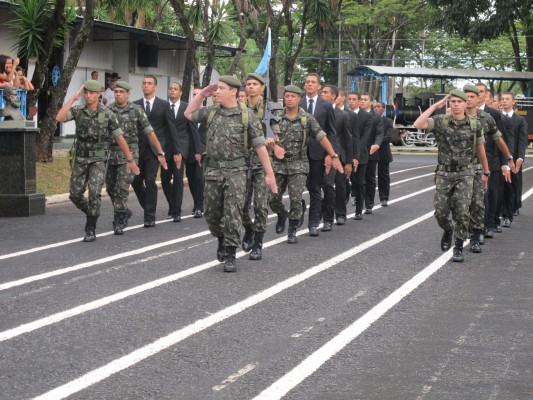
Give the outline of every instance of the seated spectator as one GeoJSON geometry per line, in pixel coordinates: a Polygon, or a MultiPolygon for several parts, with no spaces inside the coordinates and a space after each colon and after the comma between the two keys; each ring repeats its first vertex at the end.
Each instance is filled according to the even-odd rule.
{"type": "Polygon", "coordinates": [[[3,87],[10,86],[17,86],[15,82],[16,78],[15,70],[18,65],[20,61],[18,57],[14,61],[11,57],[2,54],[0,57],[0,84],[4,84],[3,87]]]}
{"type": "Polygon", "coordinates": [[[17,77],[16,82],[16,86],[19,88],[27,91],[34,90],[34,87],[27,77],[25,76],[23,67],[17,66],[16,69],[16,75],[17,77]]]}

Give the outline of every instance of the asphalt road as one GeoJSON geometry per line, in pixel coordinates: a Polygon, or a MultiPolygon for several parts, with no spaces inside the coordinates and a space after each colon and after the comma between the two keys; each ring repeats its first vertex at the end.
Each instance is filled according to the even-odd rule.
{"type": "Polygon", "coordinates": [[[134,215],[124,236],[112,236],[110,199],[104,198],[95,243],[82,243],[84,217],[69,203],[50,205],[43,217],[0,219],[0,399],[10,399],[329,399],[533,399],[533,250],[529,246],[533,238],[533,170],[524,171],[524,206],[511,227],[487,242],[480,255],[467,252],[464,264],[451,263],[451,253],[441,253],[439,246],[441,231],[432,215],[434,155],[396,155],[391,167],[393,183],[389,208],[378,207],[361,221],[352,220],[314,239],[302,228],[297,245],[286,245],[286,236],[274,234],[275,217],[271,215],[262,262],[239,258],[237,274],[225,274],[215,257],[216,241],[209,233],[204,220],[191,218],[191,195],[186,191],[182,223],[165,221],[166,200],[159,194],[159,219],[154,229],[142,229],[142,212],[133,194],[130,202],[134,215]]]}

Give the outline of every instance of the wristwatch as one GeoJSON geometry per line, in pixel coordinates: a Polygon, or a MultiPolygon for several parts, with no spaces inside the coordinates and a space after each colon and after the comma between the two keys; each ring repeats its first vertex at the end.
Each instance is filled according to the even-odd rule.
{"type": "Polygon", "coordinates": [[[339,155],[337,153],[333,153],[335,154],[331,155],[331,158],[339,158],[339,155]]]}
{"type": "Polygon", "coordinates": [[[489,173],[484,173],[484,176],[489,177],[490,177],[490,173],[491,175],[490,171],[489,173]]]}
{"type": "Polygon", "coordinates": [[[512,161],[513,160],[513,156],[511,155],[508,159],[507,157],[507,161],[512,161]]]}
{"type": "Polygon", "coordinates": [[[165,154],[164,152],[156,154],[159,156],[163,156],[164,158],[165,154]]]}

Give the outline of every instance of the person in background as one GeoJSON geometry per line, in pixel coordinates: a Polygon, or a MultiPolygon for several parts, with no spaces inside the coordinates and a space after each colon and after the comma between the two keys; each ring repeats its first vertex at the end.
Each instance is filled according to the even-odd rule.
{"type": "Polygon", "coordinates": [[[16,81],[16,68],[20,61],[17,57],[14,61],[11,57],[2,54],[0,57],[0,84],[2,87],[11,86],[16,86],[17,88],[16,81]]]}
{"type": "Polygon", "coordinates": [[[18,66],[16,67],[17,79],[18,87],[27,91],[34,90],[34,87],[24,74],[24,70],[22,67],[18,66]]]}
{"type": "Polygon", "coordinates": [[[239,102],[243,103],[247,101],[248,96],[246,91],[244,88],[240,88],[238,93],[237,100],[239,102]]]}

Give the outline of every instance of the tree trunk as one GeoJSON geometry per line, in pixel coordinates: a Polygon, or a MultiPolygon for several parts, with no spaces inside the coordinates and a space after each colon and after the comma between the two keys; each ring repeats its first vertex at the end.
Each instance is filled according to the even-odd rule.
{"type": "Polygon", "coordinates": [[[236,52],[232,62],[228,71],[228,75],[234,75],[238,66],[240,62],[240,59],[245,47],[247,39],[247,34],[246,30],[247,26],[246,20],[247,21],[246,15],[248,14],[247,9],[248,5],[246,0],[233,0],[234,7],[239,21],[240,26],[239,39],[239,44],[236,52]]]}
{"type": "Polygon", "coordinates": [[[211,19],[215,18],[212,14],[214,10],[210,9],[209,0],[203,0],[203,31],[204,41],[206,45],[206,63],[202,79],[202,85],[206,86],[210,84],[213,67],[215,59],[215,50],[214,43],[209,40],[209,32],[211,28],[211,19]]]}
{"type": "Polygon", "coordinates": [[[44,118],[40,124],[40,129],[37,138],[37,159],[42,162],[51,162],[52,158],[53,136],[57,126],[56,117],[57,113],[63,104],[66,93],[84,47],[92,31],[94,20],[94,0],[86,0],[84,16],[79,30],[76,35],[67,60],[65,64],[57,86],[51,90],[51,100],[49,104],[44,118]]]}

